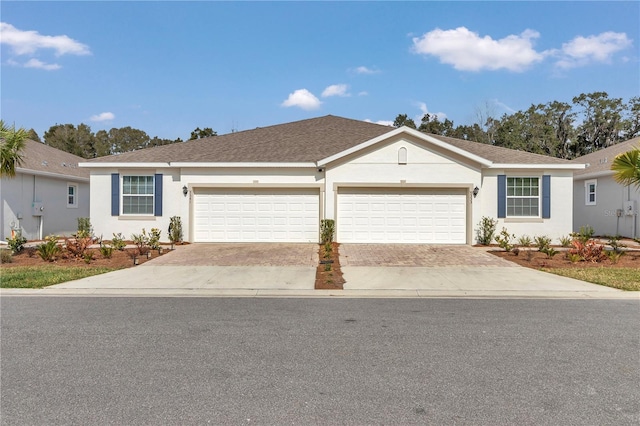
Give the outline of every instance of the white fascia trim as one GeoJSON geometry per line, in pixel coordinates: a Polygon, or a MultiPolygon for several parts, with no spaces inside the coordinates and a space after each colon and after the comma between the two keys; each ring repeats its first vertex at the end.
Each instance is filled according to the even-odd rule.
{"type": "Polygon", "coordinates": [[[423,133],[405,126],[403,126],[389,132],[367,141],[329,157],[323,159],[318,162],[318,166],[325,166],[329,163],[349,155],[360,150],[367,148],[380,142],[404,133],[408,134],[442,148],[458,154],[473,161],[477,162],[486,167],[490,166],[492,162],[484,158],[478,156],[467,151],[441,141],[423,133]]]}
{"type": "Polygon", "coordinates": [[[168,164],[172,167],[189,168],[317,168],[316,164],[311,162],[299,163],[291,163],[285,162],[281,163],[271,162],[249,162],[227,163],[213,163],[209,162],[205,163],[179,162],[172,162],[168,164]]]}
{"type": "Polygon", "coordinates": [[[580,170],[585,168],[585,164],[528,164],[530,163],[522,164],[513,164],[495,163],[487,168],[494,169],[536,169],[559,170],[580,170]]]}
{"type": "Polygon", "coordinates": [[[88,178],[86,178],[69,175],[57,173],[47,172],[20,168],[16,168],[16,173],[20,172],[26,174],[39,176],[48,177],[59,179],[80,182],[88,182],[91,180],[88,178]]]}
{"type": "Polygon", "coordinates": [[[78,163],[78,167],[93,168],[134,168],[138,169],[143,168],[165,168],[170,166],[170,163],[162,162],[147,163],[133,162],[130,163],[126,162],[105,162],[101,163],[97,162],[96,163],[90,162],[78,163]]]}

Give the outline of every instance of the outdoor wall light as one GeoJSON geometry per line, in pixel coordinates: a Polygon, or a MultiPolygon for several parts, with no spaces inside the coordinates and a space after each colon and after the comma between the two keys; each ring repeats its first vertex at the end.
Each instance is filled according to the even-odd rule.
{"type": "Polygon", "coordinates": [[[183,185],[182,191],[184,196],[186,197],[188,193],[188,189],[186,185],[184,187],[183,185]]]}
{"type": "Polygon", "coordinates": [[[476,186],[473,190],[473,194],[474,198],[476,197],[479,192],[479,188],[476,186]]]}

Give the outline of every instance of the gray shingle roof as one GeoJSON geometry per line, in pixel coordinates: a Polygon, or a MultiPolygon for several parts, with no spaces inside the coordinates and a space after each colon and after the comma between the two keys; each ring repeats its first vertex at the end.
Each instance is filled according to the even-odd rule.
{"type": "Polygon", "coordinates": [[[28,171],[45,172],[87,179],[89,178],[89,170],[78,167],[78,163],[85,161],[82,157],[77,156],[33,140],[26,140],[24,149],[22,152],[23,163],[17,167],[28,171]]]}
{"type": "MultiPolygon", "coordinates": [[[[253,163],[286,162],[315,162],[332,156],[394,130],[392,127],[361,121],[328,115],[325,116],[218,136],[146,149],[88,160],[87,163],[116,162],[128,163],[147,162],[167,163],[171,162],[224,163],[249,162],[253,163]]],[[[518,164],[572,164],[565,160],[468,141],[440,136],[430,135],[441,141],[452,145],[495,163],[518,164]]]]}
{"type": "Polygon", "coordinates": [[[592,153],[574,159],[573,162],[583,163],[587,163],[588,165],[585,169],[576,171],[574,175],[576,177],[600,173],[613,173],[610,169],[613,160],[618,154],[629,151],[636,147],[640,147],[640,136],[627,141],[616,144],[592,153]]]}

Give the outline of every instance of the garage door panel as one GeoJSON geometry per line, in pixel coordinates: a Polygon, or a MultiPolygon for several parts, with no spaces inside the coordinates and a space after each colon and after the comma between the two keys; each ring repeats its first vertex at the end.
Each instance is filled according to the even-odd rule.
{"type": "Polygon", "coordinates": [[[462,244],[466,243],[466,228],[467,190],[444,190],[415,189],[391,191],[386,189],[366,188],[341,188],[338,194],[337,238],[341,242],[404,243],[439,243],[462,244]]]}
{"type": "Polygon", "coordinates": [[[290,242],[317,242],[319,223],[319,191],[310,189],[306,190],[294,189],[278,189],[259,191],[251,189],[231,190],[201,189],[195,188],[194,193],[194,240],[200,242],[216,242],[220,241],[235,242],[267,242],[271,241],[290,242]]]}

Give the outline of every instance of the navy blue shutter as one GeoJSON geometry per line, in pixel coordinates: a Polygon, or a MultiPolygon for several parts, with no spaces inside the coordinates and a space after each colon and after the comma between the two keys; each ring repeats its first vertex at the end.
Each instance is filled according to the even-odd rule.
{"type": "Polygon", "coordinates": [[[551,175],[543,175],[542,180],[542,218],[551,218],[550,211],[550,197],[551,175]]]}
{"type": "Polygon", "coordinates": [[[119,202],[120,196],[119,192],[120,184],[119,173],[112,173],[111,176],[111,216],[119,216],[119,202]]]}
{"type": "Polygon", "coordinates": [[[497,192],[498,196],[498,218],[506,218],[506,175],[497,175],[498,188],[497,192]]]}
{"type": "Polygon", "coordinates": [[[155,184],[154,195],[154,216],[162,216],[162,208],[163,178],[163,174],[155,174],[155,178],[154,180],[155,184]]]}

